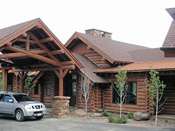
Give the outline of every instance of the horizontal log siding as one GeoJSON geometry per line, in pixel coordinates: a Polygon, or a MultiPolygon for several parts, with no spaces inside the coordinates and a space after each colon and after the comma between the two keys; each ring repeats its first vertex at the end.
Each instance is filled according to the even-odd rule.
{"type": "MultiPolygon", "coordinates": [[[[101,110],[101,89],[97,86],[98,87],[93,87],[91,90],[90,97],[88,103],[88,110],[91,111],[96,111],[101,110]]],[[[81,88],[79,87],[77,91],[77,107],[83,109],[85,109],[85,101],[82,94],[81,88]]]]}
{"type": "MultiPolygon", "coordinates": [[[[38,94],[34,94],[34,88],[33,91],[30,94],[31,97],[36,101],[38,101],[41,102],[41,87],[40,84],[38,84],[38,94]]],[[[35,87],[34,87],[35,88],[35,87]]]]}
{"type": "Polygon", "coordinates": [[[22,93],[22,81],[19,76],[17,76],[13,75],[13,92],[18,92],[22,93]]]}
{"type": "MultiPolygon", "coordinates": [[[[133,113],[138,112],[142,112],[149,113],[149,106],[148,101],[147,92],[143,91],[144,87],[145,89],[145,85],[144,83],[145,77],[135,77],[131,76],[133,77],[128,77],[128,80],[126,81],[137,81],[137,105],[136,105],[123,104],[122,108],[123,106],[122,112],[126,113],[129,112],[133,113]]],[[[118,104],[114,103],[113,102],[113,88],[111,85],[109,88],[105,88],[104,91],[104,109],[108,111],[117,112],[119,112],[120,108],[118,104]]],[[[112,82],[114,80],[113,78],[112,82]]]]}

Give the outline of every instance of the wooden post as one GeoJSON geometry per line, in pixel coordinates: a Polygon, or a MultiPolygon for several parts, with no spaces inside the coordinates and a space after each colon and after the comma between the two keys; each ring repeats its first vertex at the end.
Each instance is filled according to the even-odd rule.
{"type": "Polygon", "coordinates": [[[61,69],[59,69],[59,77],[60,75],[59,80],[59,96],[63,96],[63,79],[62,74],[63,76],[63,70],[61,69]]]}
{"type": "Polygon", "coordinates": [[[67,73],[69,70],[70,69],[66,69],[63,71],[64,70],[60,68],[59,70],[59,74],[58,71],[54,70],[55,73],[59,79],[59,94],[57,95],[62,96],[63,96],[63,89],[64,85],[63,81],[64,83],[64,78],[67,73]]]}
{"type": "Polygon", "coordinates": [[[2,69],[2,74],[3,86],[4,86],[3,89],[5,91],[7,91],[7,70],[6,69],[2,69]]]}

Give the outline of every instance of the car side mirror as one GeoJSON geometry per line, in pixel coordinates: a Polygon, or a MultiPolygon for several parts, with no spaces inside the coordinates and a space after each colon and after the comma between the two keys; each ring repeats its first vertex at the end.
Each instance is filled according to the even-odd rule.
{"type": "Polygon", "coordinates": [[[8,101],[9,103],[13,103],[14,102],[13,99],[9,99],[8,101]]]}

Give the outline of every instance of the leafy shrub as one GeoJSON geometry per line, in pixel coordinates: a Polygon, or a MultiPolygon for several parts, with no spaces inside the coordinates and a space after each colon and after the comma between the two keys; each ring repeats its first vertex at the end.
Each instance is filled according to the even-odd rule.
{"type": "Polygon", "coordinates": [[[132,119],[134,114],[134,113],[127,112],[129,113],[127,113],[128,119],[132,119]]]}
{"type": "Polygon", "coordinates": [[[111,116],[108,117],[109,122],[112,123],[121,124],[125,124],[127,122],[127,118],[124,116],[123,115],[120,119],[120,116],[115,117],[111,115],[111,116]]]}
{"type": "Polygon", "coordinates": [[[109,113],[108,112],[104,110],[103,112],[103,116],[109,116],[109,113]]]}
{"type": "Polygon", "coordinates": [[[166,123],[168,123],[168,120],[165,120],[166,123]]]}

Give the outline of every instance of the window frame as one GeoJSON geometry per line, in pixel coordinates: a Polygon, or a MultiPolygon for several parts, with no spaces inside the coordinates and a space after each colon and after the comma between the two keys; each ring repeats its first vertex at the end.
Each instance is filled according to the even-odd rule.
{"type": "Polygon", "coordinates": [[[52,84],[48,83],[46,85],[46,96],[51,96],[51,85],[52,84]],[[48,93],[48,88],[50,88],[49,91],[48,93]],[[48,87],[48,85],[49,85],[49,86],[48,87]]]}
{"type": "MultiPolygon", "coordinates": [[[[122,103],[125,105],[133,105],[134,106],[138,104],[138,84],[137,80],[133,80],[131,81],[126,81],[126,83],[133,83],[135,82],[136,84],[136,101],[135,99],[136,104],[126,103],[122,103]]],[[[113,86],[115,86],[114,83],[116,81],[113,81],[112,92],[112,103],[115,104],[119,104],[115,102],[114,103],[114,98],[115,96],[113,95],[118,94],[117,93],[114,88],[113,86]],[[115,91],[115,94],[114,93],[115,91]]],[[[126,90],[130,90],[130,85],[129,87],[128,85],[129,88],[126,90]]],[[[131,84],[127,84],[129,85],[131,84]]]]}

